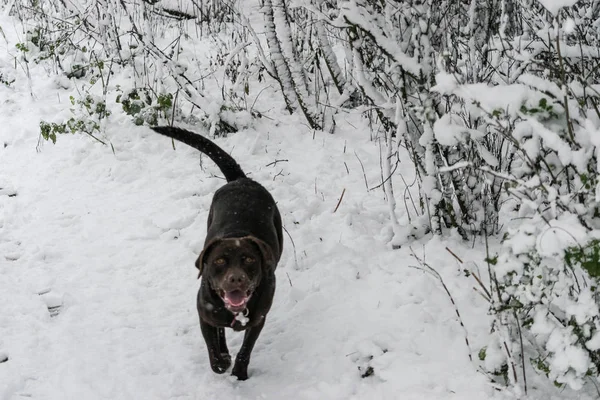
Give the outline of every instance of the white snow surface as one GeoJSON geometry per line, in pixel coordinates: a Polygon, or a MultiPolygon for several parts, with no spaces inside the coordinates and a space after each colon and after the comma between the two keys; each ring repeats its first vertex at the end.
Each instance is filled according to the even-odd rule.
{"type": "Polygon", "coordinates": [[[561,9],[567,7],[571,7],[579,1],[577,0],[538,0],[550,13],[556,16],[561,9]]]}
{"type": "MultiPolygon", "coordinates": [[[[380,189],[366,190],[381,183],[379,144],[371,140],[366,123],[358,114],[339,114],[336,134],[309,131],[297,117],[277,113],[247,129],[215,141],[236,158],[248,175],[265,185],[277,200],[287,232],[282,259],[277,270],[278,287],[272,309],[253,353],[247,381],[239,382],[228,374],[216,375],[210,369],[194,303],[199,283],[194,263],[204,241],[207,212],[213,193],[224,183],[211,161],[181,143],[174,152],[171,141],[131,122],[128,117],[114,116],[103,132],[115,151],[83,135],[60,135],[56,145],[39,141],[39,122],[64,114],[72,88],[66,89],[41,66],[30,64],[30,81],[20,69],[11,71],[18,78],[11,88],[0,87],[0,382],[0,400],[27,399],[93,400],[100,399],[323,399],[481,400],[513,398],[497,389],[480,370],[477,351],[489,342],[487,303],[472,289],[476,282],[464,276],[464,269],[484,269],[483,243],[463,243],[457,237],[429,238],[411,245],[414,252],[440,273],[460,310],[470,344],[470,350],[452,304],[439,282],[418,268],[408,246],[391,250],[392,229],[384,193],[380,189]],[[445,248],[449,248],[465,262],[461,265],[445,248]],[[346,193],[337,211],[333,212],[344,188],[346,193]],[[371,367],[373,375],[361,377],[371,367]],[[367,167],[364,175],[359,160],[367,167]]],[[[0,40],[0,65],[12,65],[18,36],[15,19],[0,15],[6,39],[0,40]]],[[[531,391],[530,399],[592,399],[587,395],[567,391],[531,391]]],[[[234,358],[244,335],[227,331],[230,350],[234,358]]],[[[280,93],[270,99],[273,110],[282,110],[280,93]]],[[[412,173],[408,162],[400,166],[408,183],[412,173]]],[[[397,207],[400,224],[408,222],[405,209],[397,207]]],[[[394,181],[398,193],[405,193],[398,175],[394,181]]]]}

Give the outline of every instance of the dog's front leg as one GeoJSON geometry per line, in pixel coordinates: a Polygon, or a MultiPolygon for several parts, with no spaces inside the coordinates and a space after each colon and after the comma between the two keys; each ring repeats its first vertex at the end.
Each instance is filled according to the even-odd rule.
{"type": "Polygon", "coordinates": [[[243,343],[236,357],[235,363],[231,374],[235,376],[240,380],[244,380],[248,379],[247,370],[253,348],[265,324],[265,318],[263,317],[260,323],[246,330],[243,343]]]}
{"type": "Polygon", "coordinates": [[[228,348],[226,342],[225,329],[223,328],[218,328],[218,333],[219,347],[221,355],[225,355],[230,358],[228,348]]]}
{"type": "Polygon", "coordinates": [[[231,366],[231,358],[226,349],[227,349],[224,339],[224,332],[223,328],[217,328],[210,325],[201,319],[200,320],[200,324],[202,333],[207,347],[210,364],[212,369],[215,373],[222,374],[231,366]],[[223,344],[220,343],[221,335],[223,336],[223,344]],[[223,352],[224,348],[226,352],[223,352]]]}

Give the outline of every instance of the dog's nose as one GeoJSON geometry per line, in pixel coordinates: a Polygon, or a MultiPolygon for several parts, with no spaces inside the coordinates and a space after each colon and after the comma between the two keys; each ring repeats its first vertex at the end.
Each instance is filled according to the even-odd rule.
{"type": "Polygon", "coordinates": [[[240,271],[238,272],[233,272],[228,275],[227,278],[228,283],[232,285],[241,285],[245,284],[248,280],[247,276],[244,272],[240,271]]]}

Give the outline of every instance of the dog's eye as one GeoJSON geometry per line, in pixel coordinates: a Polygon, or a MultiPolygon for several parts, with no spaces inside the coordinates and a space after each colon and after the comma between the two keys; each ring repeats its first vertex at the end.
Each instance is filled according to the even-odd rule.
{"type": "Polygon", "coordinates": [[[222,266],[225,265],[226,262],[224,258],[219,258],[214,261],[214,264],[218,266],[222,266]]]}
{"type": "Polygon", "coordinates": [[[255,259],[251,257],[245,257],[243,261],[244,261],[244,264],[248,264],[247,265],[255,263],[255,259]]]}

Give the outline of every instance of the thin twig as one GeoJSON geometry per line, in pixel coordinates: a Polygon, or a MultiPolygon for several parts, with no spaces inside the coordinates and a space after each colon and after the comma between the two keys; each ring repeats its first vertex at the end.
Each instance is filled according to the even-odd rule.
{"type": "MultiPolygon", "coordinates": [[[[470,272],[470,273],[474,278],[480,286],[483,291],[484,291],[485,295],[484,297],[487,301],[491,303],[492,302],[492,298],[491,294],[485,286],[480,278],[475,272],[471,271],[470,272]]],[[[484,295],[482,292],[482,296],[484,295]]]]}
{"type": "Polygon", "coordinates": [[[527,395],[527,383],[526,372],[525,363],[524,348],[522,332],[521,325],[517,314],[515,310],[513,308],[513,315],[516,321],[518,330],[520,345],[521,356],[522,370],[524,389],[525,395],[527,395]]]}
{"type": "Polygon", "coordinates": [[[504,340],[503,344],[506,352],[510,361],[512,368],[514,380],[515,383],[518,382],[516,367],[513,360],[512,355],[509,349],[508,348],[507,344],[504,340]]]}
{"type": "Polygon", "coordinates": [[[339,200],[333,212],[334,214],[337,211],[341,203],[345,193],[346,189],[344,188],[342,192],[339,200]]]}
{"type": "Polygon", "coordinates": [[[463,264],[463,261],[451,250],[447,247],[444,248],[461,264],[463,264]]]}
{"type": "Polygon", "coordinates": [[[355,150],[354,153],[360,164],[362,169],[364,179],[367,192],[369,191],[369,188],[367,179],[365,170],[364,165],[360,159],[355,150]]]}
{"type": "Polygon", "coordinates": [[[276,160],[270,163],[266,164],[266,167],[273,165],[275,165],[279,162],[287,162],[290,160],[286,159],[282,159],[280,160],[276,160]]]}
{"type": "Polygon", "coordinates": [[[298,267],[298,261],[296,251],[296,247],[292,237],[288,230],[287,230],[285,226],[283,226],[283,230],[285,231],[289,238],[292,244],[293,249],[294,259],[296,267],[298,267]]]}
{"type": "Polygon", "coordinates": [[[416,255],[412,247],[410,249],[413,257],[422,265],[420,266],[410,266],[423,271],[429,274],[434,277],[440,282],[442,286],[449,298],[453,306],[458,319],[459,323],[463,329],[465,336],[465,341],[468,351],[468,356],[470,361],[473,361],[472,353],[471,348],[468,337],[468,332],[464,324],[456,303],[452,295],[440,274],[432,267],[423,260],[416,255]]]}

